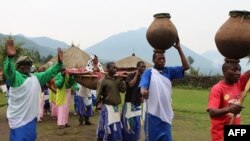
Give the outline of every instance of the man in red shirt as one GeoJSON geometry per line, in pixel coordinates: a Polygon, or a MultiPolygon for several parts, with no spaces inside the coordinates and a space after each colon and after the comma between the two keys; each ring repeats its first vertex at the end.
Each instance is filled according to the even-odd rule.
{"type": "Polygon", "coordinates": [[[212,141],[223,141],[224,133],[224,125],[225,125],[229,124],[233,115],[233,114],[237,114],[234,124],[240,124],[240,113],[243,107],[239,105],[239,100],[241,96],[241,92],[243,91],[248,80],[250,75],[250,70],[245,73],[241,76],[241,68],[239,64],[239,60],[232,59],[228,59],[226,58],[224,63],[222,67],[224,78],[212,87],[209,97],[208,106],[207,111],[208,111],[211,118],[211,131],[212,141]]]}

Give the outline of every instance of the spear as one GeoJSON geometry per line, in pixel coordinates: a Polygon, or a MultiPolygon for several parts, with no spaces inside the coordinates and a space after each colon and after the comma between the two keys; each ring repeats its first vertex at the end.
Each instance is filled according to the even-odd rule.
{"type": "MultiPolygon", "coordinates": [[[[250,88],[250,79],[249,79],[245,87],[245,88],[241,93],[241,97],[239,102],[239,106],[240,104],[242,107],[243,102],[245,99],[247,95],[247,93],[250,88]]],[[[233,117],[232,117],[230,122],[229,125],[232,125],[233,124],[236,117],[236,114],[234,114],[233,117]]]]}

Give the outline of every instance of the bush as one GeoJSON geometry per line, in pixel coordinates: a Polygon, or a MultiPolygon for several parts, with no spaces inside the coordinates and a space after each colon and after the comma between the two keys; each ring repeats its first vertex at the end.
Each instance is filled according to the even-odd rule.
{"type": "Polygon", "coordinates": [[[184,88],[191,89],[208,89],[210,88],[215,84],[221,80],[222,76],[197,76],[187,75],[182,79],[176,79],[172,81],[173,88],[174,87],[184,88]]]}

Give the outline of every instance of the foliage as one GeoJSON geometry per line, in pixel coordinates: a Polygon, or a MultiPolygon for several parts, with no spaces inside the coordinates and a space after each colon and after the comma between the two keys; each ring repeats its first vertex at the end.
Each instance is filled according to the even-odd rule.
{"type": "Polygon", "coordinates": [[[182,79],[176,79],[172,81],[172,85],[175,87],[181,88],[192,89],[208,89],[210,88],[215,84],[221,80],[222,76],[219,75],[215,76],[203,76],[191,75],[187,75],[182,79]]]}
{"type": "Polygon", "coordinates": [[[190,66],[194,63],[194,59],[190,56],[189,57],[188,55],[187,60],[190,66]]]}
{"type": "MultiPolygon", "coordinates": [[[[0,43],[0,68],[3,68],[4,59],[7,57],[6,51],[6,47],[5,47],[4,43],[0,43]]],[[[28,50],[23,48],[22,47],[23,44],[21,43],[17,43],[13,46],[16,48],[16,54],[15,59],[16,59],[26,52],[28,52],[28,50]]]]}
{"type": "Polygon", "coordinates": [[[43,65],[44,64],[48,62],[49,60],[53,58],[53,56],[49,54],[47,57],[45,57],[43,56],[40,61],[43,65]]]}
{"type": "MultiPolygon", "coordinates": [[[[17,44],[16,42],[14,46],[16,49],[16,54],[15,59],[16,59],[21,56],[29,56],[33,59],[33,63],[36,64],[42,64],[46,62],[54,56],[50,55],[46,56],[48,57],[41,57],[39,52],[33,48],[34,49],[28,49],[23,47],[24,45],[25,44],[21,42],[17,42],[17,44]]],[[[7,54],[6,55],[6,50],[5,43],[1,42],[3,43],[0,42],[0,68],[3,68],[4,59],[6,58],[7,54]]]]}
{"type": "Polygon", "coordinates": [[[191,75],[197,76],[201,73],[199,73],[200,68],[196,69],[194,67],[190,66],[190,70],[189,71],[191,75]]]}
{"type": "Polygon", "coordinates": [[[188,56],[187,59],[189,66],[190,66],[189,71],[190,75],[198,76],[200,73],[199,74],[200,68],[196,69],[191,65],[194,63],[194,59],[190,56],[188,56]]]}

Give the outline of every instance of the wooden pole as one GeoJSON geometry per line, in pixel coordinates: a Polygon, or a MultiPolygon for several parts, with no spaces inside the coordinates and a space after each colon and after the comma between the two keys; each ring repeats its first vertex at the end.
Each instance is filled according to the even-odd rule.
{"type": "MultiPolygon", "coordinates": [[[[249,92],[250,86],[250,79],[249,79],[245,87],[245,88],[241,93],[241,97],[239,103],[242,107],[242,105],[247,95],[248,90],[249,92]]],[[[233,124],[235,119],[237,115],[235,114],[234,113],[233,117],[232,117],[230,122],[229,125],[232,125],[233,124]]]]}

